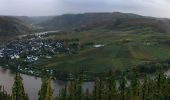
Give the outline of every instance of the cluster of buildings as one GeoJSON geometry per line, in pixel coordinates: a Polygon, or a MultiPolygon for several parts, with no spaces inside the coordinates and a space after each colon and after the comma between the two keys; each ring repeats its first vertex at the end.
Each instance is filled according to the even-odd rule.
{"type": "Polygon", "coordinates": [[[22,58],[24,62],[33,62],[38,60],[42,57],[49,58],[47,59],[52,58],[52,56],[60,53],[61,52],[67,52],[68,49],[64,46],[65,42],[60,40],[59,41],[50,39],[46,39],[40,36],[30,36],[32,37],[21,39],[20,39],[4,44],[6,45],[0,46],[0,59],[5,59],[9,60],[22,58]]]}
{"type": "Polygon", "coordinates": [[[69,54],[75,50],[77,50],[73,48],[78,48],[78,45],[75,45],[74,43],[70,45],[67,40],[56,40],[50,39],[48,34],[44,33],[42,34],[38,34],[19,37],[19,38],[13,41],[3,44],[0,45],[0,65],[7,68],[13,68],[17,67],[20,72],[37,76],[39,76],[42,74],[42,70],[44,70],[51,75],[53,75],[54,71],[55,70],[49,69],[44,69],[42,68],[41,70],[34,68],[34,66],[33,65],[37,63],[41,63],[42,60],[40,59],[50,59],[57,55],[58,55],[62,53],[67,53],[69,54]]]}

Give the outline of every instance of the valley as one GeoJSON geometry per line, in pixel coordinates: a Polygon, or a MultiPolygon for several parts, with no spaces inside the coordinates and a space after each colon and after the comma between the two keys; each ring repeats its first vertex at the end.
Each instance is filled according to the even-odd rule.
{"type": "Polygon", "coordinates": [[[135,68],[142,74],[146,73],[149,74],[156,73],[160,68],[157,66],[158,64],[165,65],[160,69],[165,70],[169,69],[170,49],[169,19],[160,19],[152,17],[147,17],[139,15],[128,13],[112,12],[114,13],[96,13],[74,14],[68,14],[59,16],[36,17],[27,17],[21,16],[9,17],[2,17],[1,20],[5,19],[4,24],[10,27],[16,27],[15,33],[12,29],[7,31],[3,29],[6,35],[1,34],[0,38],[7,37],[6,41],[1,40],[0,51],[0,65],[6,68],[19,71],[26,74],[42,77],[44,72],[58,79],[65,80],[72,80],[77,75],[81,76],[85,80],[93,80],[99,76],[105,76],[111,69],[117,77],[123,71],[130,70],[135,68]],[[10,19],[13,23],[15,24],[9,24],[10,19]],[[153,66],[147,68],[146,66],[153,66]]]}
{"type": "Polygon", "coordinates": [[[170,7],[170,0],[0,0],[0,100],[170,100],[170,15],[169,11],[170,7]]]}
{"type": "MultiPolygon", "coordinates": [[[[44,96],[43,92],[44,86],[48,91],[46,96],[53,96],[48,94],[53,94],[55,99],[66,100],[61,98],[65,96],[69,100],[70,100],[71,95],[78,93],[82,95],[82,97],[89,96],[92,100],[96,96],[95,91],[100,91],[104,88],[104,92],[99,94],[106,94],[103,98],[107,97],[108,95],[112,96],[110,93],[110,86],[113,86],[112,90],[116,91],[118,95],[114,97],[122,97],[120,88],[124,85],[126,92],[125,94],[132,97],[137,94],[130,95],[129,91],[134,92],[131,87],[135,84],[140,86],[134,86],[142,89],[133,89],[143,94],[143,86],[155,86],[159,88],[158,84],[161,82],[169,86],[170,60],[170,20],[168,19],[143,16],[130,13],[112,12],[114,13],[95,13],[73,14],[68,14],[57,16],[41,16],[37,17],[17,16],[12,16],[8,17],[0,16],[0,79],[1,77],[0,83],[2,87],[0,85],[0,96],[3,95],[7,98],[14,96],[15,99],[14,90],[23,89],[25,88],[26,93],[25,96],[30,98],[30,100],[36,100],[42,96],[44,96]],[[14,86],[18,86],[19,81],[22,87],[13,87],[14,86]],[[148,81],[152,85],[146,85],[148,81]],[[12,87],[11,83],[15,83],[12,87]],[[164,78],[164,81],[160,80],[164,78]],[[22,85],[22,80],[24,84],[22,85]]],[[[81,100],[79,99],[74,99],[74,95],[71,100],[81,100]]],[[[162,91],[170,91],[163,88],[162,91]]],[[[106,99],[95,99],[98,100],[108,100],[106,99]]],[[[157,89],[149,89],[153,91],[157,89]]],[[[156,94],[152,94],[153,97],[156,94]]]]}
{"type": "MultiPolygon", "coordinates": [[[[143,29],[139,30],[126,31],[114,30],[102,28],[93,28],[95,29],[86,30],[78,32],[64,32],[56,31],[42,32],[30,35],[20,36],[15,40],[2,45],[0,48],[0,59],[1,65],[5,68],[16,70],[17,69],[22,73],[23,73],[35,76],[43,76],[45,70],[49,75],[50,75],[62,80],[70,80],[74,79],[74,75],[79,75],[85,80],[92,80],[99,75],[103,76],[109,72],[110,70],[114,71],[117,77],[121,72],[121,71],[128,70],[135,68],[142,74],[141,70],[138,66],[144,65],[149,63],[153,63],[153,67],[158,68],[152,72],[153,74],[159,68],[155,67],[157,63],[164,64],[169,64],[170,55],[170,48],[169,43],[170,39],[170,35],[166,33],[162,33],[156,32],[145,31],[145,33],[139,33],[140,31],[143,32],[143,29]]],[[[168,65],[162,68],[164,70],[169,68],[170,66],[168,65]]],[[[145,70],[150,70],[146,68],[145,70]]]]}

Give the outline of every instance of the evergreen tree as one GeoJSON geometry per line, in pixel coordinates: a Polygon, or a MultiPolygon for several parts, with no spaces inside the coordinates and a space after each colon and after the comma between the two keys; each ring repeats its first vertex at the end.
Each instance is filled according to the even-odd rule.
{"type": "Polygon", "coordinates": [[[67,86],[66,86],[60,91],[59,100],[67,100],[67,86]]]}
{"type": "Polygon", "coordinates": [[[88,89],[87,88],[84,96],[84,99],[82,100],[90,100],[91,98],[90,99],[90,94],[88,89]]]}
{"type": "Polygon", "coordinates": [[[140,98],[140,82],[138,78],[138,74],[135,68],[132,73],[132,76],[130,82],[130,87],[129,85],[130,89],[130,93],[132,93],[130,98],[132,99],[130,100],[139,100],[140,98]]]}
{"type": "Polygon", "coordinates": [[[68,94],[69,92],[69,100],[81,100],[83,95],[82,92],[82,83],[81,79],[77,79],[73,81],[72,80],[70,84],[68,94]]]}
{"type": "Polygon", "coordinates": [[[102,81],[99,77],[95,82],[94,93],[93,91],[94,96],[94,100],[101,100],[102,98],[102,92],[103,88],[102,85],[102,81]]]}
{"type": "Polygon", "coordinates": [[[11,100],[10,98],[10,94],[9,96],[6,91],[5,91],[3,86],[3,89],[1,85],[0,88],[0,100],[11,100]]]}
{"type": "Polygon", "coordinates": [[[126,78],[124,72],[120,80],[119,84],[120,84],[119,88],[120,94],[120,100],[125,100],[125,94],[127,82],[126,78]]]}
{"type": "Polygon", "coordinates": [[[39,100],[54,100],[53,94],[53,90],[51,86],[51,82],[52,78],[51,77],[49,78],[43,78],[42,87],[41,85],[41,90],[39,92],[39,100]]]}
{"type": "Polygon", "coordinates": [[[166,79],[167,81],[166,77],[163,72],[161,72],[157,75],[156,80],[156,96],[159,100],[162,99],[166,98],[167,93],[168,93],[166,88],[165,87],[167,86],[167,82],[166,79]]]}
{"type": "Polygon", "coordinates": [[[107,81],[106,80],[108,91],[108,98],[106,99],[111,100],[116,100],[119,98],[117,97],[118,95],[116,84],[116,81],[113,75],[112,76],[112,71],[110,71],[109,74],[107,81]]]}
{"type": "Polygon", "coordinates": [[[148,91],[148,78],[149,77],[145,76],[143,82],[142,89],[141,93],[142,91],[141,96],[141,100],[146,100],[148,93],[147,95],[148,91]]]}
{"type": "Polygon", "coordinates": [[[24,90],[24,87],[22,82],[22,78],[19,73],[16,73],[15,79],[14,82],[12,89],[12,93],[11,100],[28,100],[28,97],[24,90]]]}

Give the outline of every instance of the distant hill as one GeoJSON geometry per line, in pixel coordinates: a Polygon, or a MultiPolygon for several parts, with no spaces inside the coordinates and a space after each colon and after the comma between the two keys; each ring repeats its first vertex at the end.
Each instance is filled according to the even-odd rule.
{"type": "Polygon", "coordinates": [[[34,29],[42,31],[45,30],[69,30],[67,31],[73,30],[80,31],[88,29],[97,28],[95,27],[107,28],[113,30],[129,30],[148,29],[157,32],[170,33],[170,20],[168,19],[149,17],[144,16],[128,13],[112,12],[114,13],[94,13],[74,14],[68,14],[57,16],[41,16],[37,17],[17,16],[0,16],[0,37],[4,37],[15,36],[23,34],[27,34],[31,33],[34,29]]]}
{"type": "Polygon", "coordinates": [[[32,30],[31,26],[24,21],[19,19],[20,18],[14,17],[4,16],[0,16],[0,37],[7,37],[19,35],[24,34],[28,34],[32,32],[32,30]]]}
{"type": "Polygon", "coordinates": [[[28,17],[32,22],[33,23],[36,25],[40,23],[44,22],[51,19],[55,17],[56,16],[36,16],[32,17],[28,17]]]}
{"type": "Polygon", "coordinates": [[[76,30],[87,29],[97,27],[103,27],[113,29],[119,29],[123,30],[132,29],[149,28],[155,31],[162,32],[169,32],[170,24],[170,23],[169,19],[160,19],[151,17],[147,17],[139,15],[128,13],[112,12],[114,13],[93,13],[75,14],[64,14],[66,15],[57,16],[46,21],[41,22],[39,25],[42,26],[47,29],[53,30],[57,29],[62,30],[76,30]]]}
{"type": "Polygon", "coordinates": [[[23,23],[27,25],[29,25],[29,26],[34,24],[34,22],[30,17],[26,16],[11,16],[21,21],[21,23],[23,23]]]}

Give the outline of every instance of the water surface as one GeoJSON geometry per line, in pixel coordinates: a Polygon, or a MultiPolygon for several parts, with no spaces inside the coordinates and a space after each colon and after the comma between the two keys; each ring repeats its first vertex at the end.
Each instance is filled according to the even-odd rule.
{"type": "MultiPolygon", "coordinates": [[[[25,91],[28,95],[30,100],[38,100],[38,91],[40,90],[42,82],[41,79],[42,78],[38,78],[36,77],[23,74],[21,74],[22,78],[23,78],[23,82],[25,90],[25,91]]],[[[0,67],[0,85],[4,86],[5,89],[10,95],[11,93],[12,86],[14,82],[14,78],[15,74],[11,71],[7,69],[4,69],[0,67]]],[[[58,95],[60,90],[65,87],[65,84],[66,86],[69,82],[59,80],[55,80],[52,82],[52,86],[54,89],[54,96],[57,96],[58,95]]],[[[88,90],[91,91],[93,90],[94,83],[92,82],[85,82],[84,84],[83,82],[83,87],[82,87],[85,92],[86,89],[90,89],[88,90]]]]}

